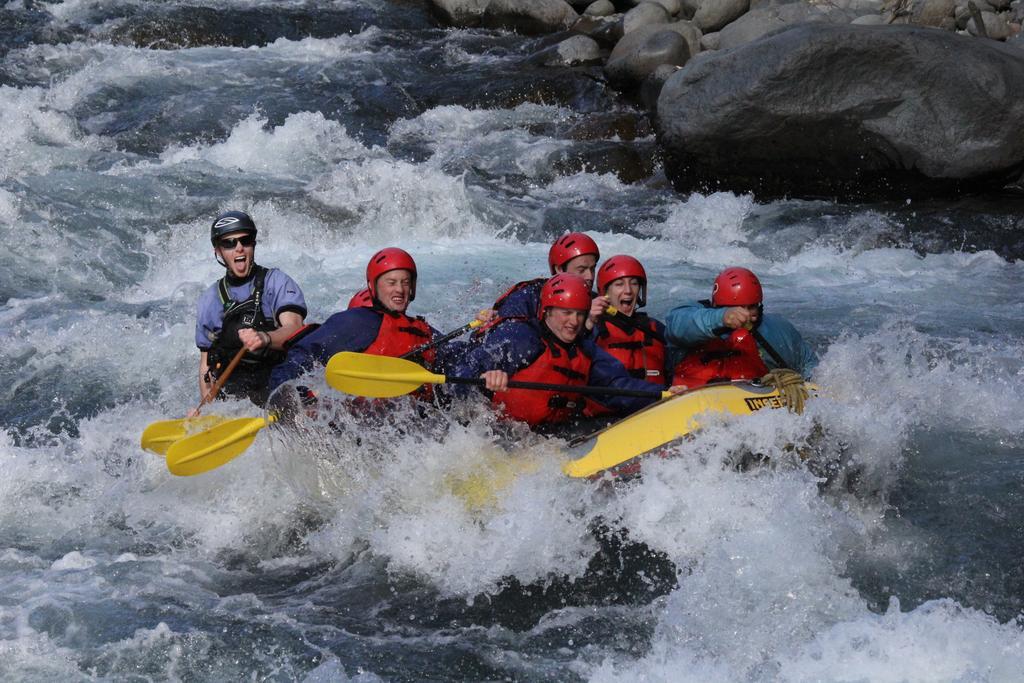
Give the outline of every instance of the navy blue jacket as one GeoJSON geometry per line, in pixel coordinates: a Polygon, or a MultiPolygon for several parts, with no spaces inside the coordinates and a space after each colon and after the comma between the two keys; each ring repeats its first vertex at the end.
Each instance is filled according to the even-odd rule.
{"type": "MultiPolygon", "coordinates": [[[[503,370],[511,376],[532,364],[544,351],[542,334],[550,334],[539,320],[532,319],[525,321],[511,321],[494,328],[482,342],[452,364],[452,374],[464,377],[478,377],[488,370],[503,370]]],[[[592,336],[586,336],[575,343],[579,350],[592,360],[587,385],[594,386],[657,392],[657,387],[645,381],[631,377],[621,363],[605,351],[597,347],[592,336]]],[[[625,396],[596,396],[603,405],[618,412],[629,413],[640,409],[655,401],[657,397],[648,398],[625,396]]]]}
{"type": "Polygon", "coordinates": [[[512,318],[517,319],[534,320],[538,319],[540,299],[540,293],[546,280],[544,277],[536,280],[529,281],[521,288],[508,294],[496,309],[497,315],[502,319],[512,318]]]}
{"type": "MultiPolygon", "coordinates": [[[[368,307],[360,307],[346,310],[333,314],[317,329],[299,340],[289,348],[285,359],[272,370],[268,389],[272,391],[283,383],[296,378],[311,370],[317,365],[325,365],[334,354],[344,351],[363,352],[377,339],[384,313],[368,307]]],[[[438,335],[437,331],[431,328],[434,336],[438,335]]]]}

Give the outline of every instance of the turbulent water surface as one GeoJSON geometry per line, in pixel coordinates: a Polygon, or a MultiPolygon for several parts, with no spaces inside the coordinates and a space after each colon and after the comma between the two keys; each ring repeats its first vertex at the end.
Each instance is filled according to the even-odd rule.
{"type": "MultiPolygon", "coordinates": [[[[1007,198],[857,206],[793,200],[766,204],[735,194],[676,195],[662,176],[646,117],[603,86],[598,73],[522,66],[537,42],[507,33],[440,29],[419,2],[397,0],[160,2],[6,1],[0,13],[0,630],[0,679],[419,680],[1019,680],[1024,667],[1024,419],[1024,324],[1021,201],[1007,198]],[[510,438],[472,404],[423,417],[400,410],[380,425],[340,415],[341,436],[320,416],[301,436],[267,430],[240,459],[200,477],[176,478],[137,442],[148,422],[180,415],[197,400],[194,302],[219,275],[207,238],[211,217],[229,207],[250,210],[260,227],[258,262],[283,268],[303,285],[313,320],[322,320],[361,286],[364,260],[380,246],[403,245],[420,263],[420,287],[413,309],[442,329],[456,328],[513,282],[544,272],[547,244],[567,227],[588,230],[605,254],[634,253],[651,273],[649,311],[658,316],[683,299],[703,298],[720,267],[745,264],[763,276],[769,310],[791,317],[819,353],[822,394],[801,417],[771,410],[737,422],[713,421],[678,457],[650,463],[642,480],[612,488],[560,476],[565,442],[521,433],[510,438]],[[534,464],[492,500],[469,500],[465,483],[513,458],[534,464]],[[734,460],[745,451],[769,455],[772,467],[736,468],[734,460]]],[[[259,414],[252,405],[231,401],[217,410],[232,415],[259,414]]]]}

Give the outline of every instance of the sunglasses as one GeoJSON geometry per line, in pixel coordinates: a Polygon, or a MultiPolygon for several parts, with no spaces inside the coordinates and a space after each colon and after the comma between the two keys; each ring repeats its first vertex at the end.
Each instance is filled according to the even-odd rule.
{"type": "Polygon", "coordinates": [[[245,247],[253,246],[256,242],[256,237],[252,235],[245,235],[237,238],[224,238],[218,241],[219,247],[226,250],[234,249],[239,242],[245,247]]]}

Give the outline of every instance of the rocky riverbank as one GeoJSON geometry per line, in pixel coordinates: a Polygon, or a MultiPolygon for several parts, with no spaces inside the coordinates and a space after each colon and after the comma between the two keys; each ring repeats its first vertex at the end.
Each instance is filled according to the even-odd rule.
{"type": "Polygon", "coordinates": [[[995,190],[1020,184],[1024,168],[1024,139],[1018,125],[1024,110],[1024,0],[641,0],[579,0],[429,0],[440,21],[454,26],[508,29],[530,35],[549,34],[544,47],[528,60],[531,64],[555,67],[600,66],[608,85],[643,102],[650,111],[664,155],[666,174],[678,189],[717,188],[768,196],[833,196],[837,197],[920,196],[995,190]]]}

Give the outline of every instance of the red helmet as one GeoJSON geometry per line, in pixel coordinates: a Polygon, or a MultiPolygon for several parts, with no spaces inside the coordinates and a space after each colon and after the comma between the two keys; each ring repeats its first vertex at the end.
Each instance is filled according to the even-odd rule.
{"type": "Polygon", "coordinates": [[[616,255],[605,261],[598,271],[597,280],[597,293],[603,295],[611,282],[618,279],[628,277],[637,278],[640,282],[640,289],[636,307],[643,307],[646,302],[647,277],[645,269],[636,258],[626,255],[616,255]]]}
{"type": "Polygon", "coordinates": [[[366,273],[367,286],[372,296],[376,299],[376,282],[380,276],[391,270],[402,269],[410,271],[412,278],[412,286],[409,299],[410,303],[415,299],[417,271],[413,258],[405,251],[399,248],[391,247],[379,251],[371,257],[367,266],[366,273]]]}
{"type": "Polygon", "coordinates": [[[565,235],[556,240],[549,250],[549,266],[553,275],[569,261],[578,256],[591,254],[600,259],[600,253],[596,243],[587,235],[577,232],[573,232],[565,235]]]}
{"type": "Polygon", "coordinates": [[[589,288],[583,278],[573,274],[561,273],[549,279],[543,286],[540,295],[540,303],[538,317],[542,320],[547,309],[553,307],[558,307],[576,310],[589,311],[591,306],[591,297],[589,288]]]}
{"type": "Polygon", "coordinates": [[[363,288],[353,295],[349,302],[347,307],[348,309],[373,306],[373,296],[368,288],[363,288]]]}
{"type": "Polygon", "coordinates": [[[714,283],[711,300],[713,306],[719,307],[726,306],[750,306],[762,304],[763,294],[761,285],[755,274],[748,269],[737,267],[731,267],[722,271],[717,277],[714,283]]]}

